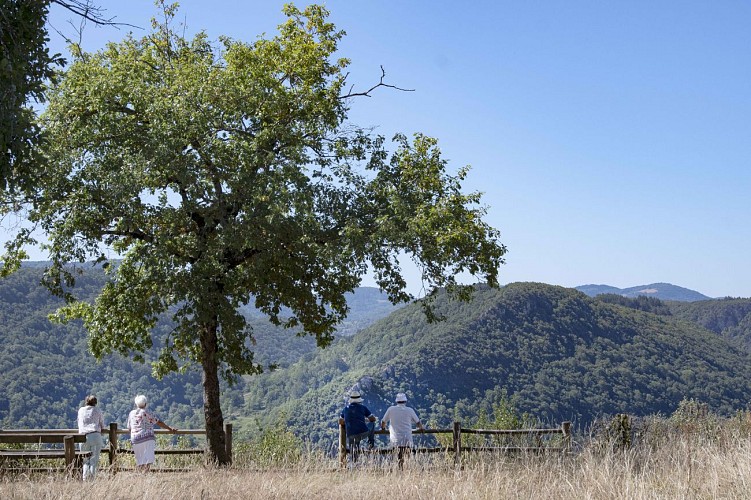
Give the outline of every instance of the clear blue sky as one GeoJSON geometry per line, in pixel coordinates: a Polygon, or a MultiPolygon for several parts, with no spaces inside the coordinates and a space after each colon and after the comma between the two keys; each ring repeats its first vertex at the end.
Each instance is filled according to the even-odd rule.
{"type": "MultiPolygon", "coordinates": [[[[484,192],[488,222],[499,229],[509,252],[501,273],[502,282],[537,281],[568,286],[595,283],[624,287],[663,281],[690,288],[710,296],[751,296],[751,268],[748,257],[751,241],[751,2],[745,1],[525,1],[385,1],[341,0],[324,2],[337,26],[348,31],[339,55],[352,59],[350,82],[362,89],[378,81],[382,64],[390,83],[416,90],[408,93],[380,89],[373,98],[354,101],[351,117],[358,125],[374,125],[381,134],[422,132],[437,137],[452,169],[468,164],[473,167],[465,187],[484,192]]],[[[250,42],[263,32],[272,37],[282,18],[280,1],[204,1],[181,1],[180,19],[186,19],[189,33],[204,28],[213,39],[223,34],[250,42]]],[[[98,1],[118,21],[145,27],[158,11],[150,0],[98,1]]],[[[84,46],[90,50],[119,39],[129,30],[89,26],[83,31],[84,46]]],[[[65,21],[73,16],[53,6],[52,23],[63,32],[72,33],[65,21]]],[[[52,32],[53,45],[62,51],[61,39],[52,32]]]]}

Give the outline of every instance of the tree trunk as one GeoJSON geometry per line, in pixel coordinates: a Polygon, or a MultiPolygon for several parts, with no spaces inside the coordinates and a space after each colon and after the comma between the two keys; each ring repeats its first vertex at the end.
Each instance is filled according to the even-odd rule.
{"type": "Polygon", "coordinates": [[[218,465],[229,465],[231,461],[226,452],[223,417],[220,404],[220,390],[218,374],[217,349],[217,323],[215,321],[208,324],[203,325],[201,333],[202,361],[203,374],[202,378],[206,435],[209,455],[208,459],[218,465]]]}

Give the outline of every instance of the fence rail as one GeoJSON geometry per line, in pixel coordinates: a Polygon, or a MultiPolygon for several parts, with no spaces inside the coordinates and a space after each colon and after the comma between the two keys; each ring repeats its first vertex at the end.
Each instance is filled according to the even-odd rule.
{"type": "MultiPolygon", "coordinates": [[[[79,434],[77,429],[6,429],[0,431],[0,460],[64,459],[66,468],[71,474],[76,470],[80,471],[82,459],[90,453],[76,450],[75,443],[85,443],[85,435],[79,434]],[[34,449],[12,449],[2,448],[2,444],[18,444],[39,445],[34,449]],[[47,445],[61,444],[63,449],[54,449],[47,445]]],[[[114,474],[119,470],[117,459],[118,455],[133,454],[132,449],[119,446],[121,436],[130,434],[130,430],[118,428],[117,423],[111,423],[108,429],[103,430],[103,434],[107,434],[109,438],[109,444],[102,449],[102,453],[108,455],[110,469],[114,474]]],[[[205,448],[164,448],[155,450],[156,455],[201,455],[206,452],[205,448]]],[[[205,429],[182,429],[175,432],[160,429],[154,431],[156,435],[206,435],[205,429]]],[[[225,446],[228,455],[232,460],[232,424],[224,424],[225,446]]],[[[172,471],[172,469],[151,469],[162,471],[172,471]]]]}
{"type": "MultiPolygon", "coordinates": [[[[454,422],[452,429],[423,429],[413,430],[413,435],[434,434],[452,434],[452,446],[426,447],[417,447],[412,450],[419,453],[453,452],[455,464],[460,465],[462,452],[477,452],[481,451],[505,453],[512,452],[570,452],[571,440],[571,422],[566,421],[556,428],[508,429],[482,429],[462,428],[461,422],[454,422]],[[462,446],[462,434],[493,436],[526,436],[535,438],[536,442],[534,446],[462,446]],[[543,435],[557,434],[561,435],[561,446],[546,446],[542,439],[543,435]]],[[[348,451],[347,447],[346,432],[344,424],[339,424],[339,460],[342,467],[346,467],[348,451]]],[[[378,448],[373,450],[368,450],[367,453],[382,454],[389,454],[394,452],[394,448],[378,448]]],[[[390,431],[382,430],[376,430],[375,435],[388,435],[390,431]]]]}
{"type": "MultiPolygon", "coordinates": [[[[118,429],[117,423],[110,423],[109,434],[109,446],[108,453],[110,461],[110,465],[113,473],[118,471],[117,460],[117,455],[128,454],[133,454],[132,449],[117,446],[119,442],[118,436],[131,434],[129,429],[118,429]]],[[[201,455],[206,453],[205,448],[189,448],[183,449],[171,448],[169,449],[156,449],[154,454],[161,455],[201,455]]],[[[174,432],[166,430],[155,429],[155,435],[206,435],[205,429],[182,429],[174,432]]],[[[225,448],[231,464],[232,458],[232,423],[224,423],[225,443],[225,448]]],[[[173,469],[160,469],[164,471],[173,469]]]]}
{"type": "Polygon", "coordinates": [[[0,430],[0,444],[18,444],[37,445],[36,448],[16,449],[0,449],[0,461],[8,461],[47,460],[64,459],[66,471],[72,475],[75,470],[79,469],[83,458],[91,452],[83,452],[76,450],[75,443],[85,442],[85,436],[77,433],[77,429],[50,429],[43,432],[32,432],[20,428],[19,430],[0,430]],[[62,449],[42,448],[42,445],[50,445],[57,444],[62,445],[62,449]]]}

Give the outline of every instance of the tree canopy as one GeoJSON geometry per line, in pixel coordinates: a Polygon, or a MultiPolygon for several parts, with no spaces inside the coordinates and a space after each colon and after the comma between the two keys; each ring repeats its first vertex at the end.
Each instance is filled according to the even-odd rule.
{"type": "MultiPolygon", "coordinates": [[[[486,224],[479,193],[462,193],[461,183],[469,169],[450,174],[433,137],[396,135],[391,153],[388,142],[349,123],[348,112],[356,93],[345,93],[347,59],[334,57],[343,33],[327,20],[327,9],[314,5],[301,10],[289,4],[283,9],[287,17],[275,37],[247,43],[223,37],[217,45],[201,32],[190,40],[176,34],[169,25],[176,7],[163,5],[167,20],[142,39],[131,36],[96,53],[79,53],[51,91],[42,126],[48,136],[40,182],[26,189],[30,219],[45,231],[51,264],[46,275],[47,285],[65,296],[69,304],[58,313],[61,319],[81,318],[89,332],[92,352],[99,357],[115,352],[138,359],[155,344],[162,352],[153,369],[160,376],[195,362],[202,367],[207,435],[211,454],[220,464],[225,462],[218,378],[259,372],[252,350],[252,334],[238,309],[250,301],[276,325],[299,327],[322,347],[331,341],[334,328],[348,313],[344,294],[354,290],[370,270],[392,302],[411,300],[399,260],[410,257],[418,266],[427,290],[446,289],[464,299],[471,288],[459,283],[456,276],[466,272],[494,286],[505,251],[497,230],[486,224]],[[112,276],[94,302],[79,301],[63,288],[76,280],[68,264],[94,259],[107,267],[110,248],[122,261],[109,268],[112,276]],[[169,310],[175,328],[160,337],[152,331],[158,316],[169,310]]],[[[18,250],[29,235],[20,233],[18,250]]]]}

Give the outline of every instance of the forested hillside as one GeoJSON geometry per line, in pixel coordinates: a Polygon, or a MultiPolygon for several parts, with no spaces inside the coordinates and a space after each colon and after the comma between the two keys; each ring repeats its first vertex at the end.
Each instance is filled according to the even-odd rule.
{"type": "MultiPolygon", "coordinates": [[[[257,310],[248,306],[243,311],[252,329],[255,343],[253,348],[256,352],[256,361],[266,366],[285,367],[297,361],[305,354],[315,351],[316,347],[315,339],[308,336],[299,336],[300,329],[287,330],[274,326],[257,310]]],[[[337,327],[336,336],[350,336],[400,308],[403,304],[393,305],[379,289],[371,287],[360,287],[353,293],[346,294],[347,303],[350,308],[349,316],[337,327]]]]}
{"type": "Polygon", "coordinates": [[[288,369],[255,378],[246,397],[248,416],[268,421],[282,417],[317,441],[327,442],[335,434],[335,418],[347,390],[358,383],[370,408],[381,415],[397,391],[406,391],[425,421],[445,426],[456,416],[470,416],[498,401],[504,389],[515,398],[519,409],[550,423],[570,419],[584,426],[599,415],[623,412],[639,415],[672,412],[683,398],[695,398],[708,403],[715,411],[730,413],[751,401],[749,354],[740,346],[694,323],[682,319],[597,300],[575,290],[541,284],[515,283],[498,290],[480,289],[470,304],[438,300],[439,311],[447,319],[437,324],[427,324],[419,306],[410,306],[390,315],[354,337],[341,340],[329,350],[308,355],[288,369]]]}
{"type": "MultiPolygon", "coordinates": [[[[0,353],[0,382],[4,389],[0,399],[0,427],[61,428],[75,427],[77,410],[87,393],[97,393],[106,420],[123,423],[133,405],[132,398],[139,393],[148,394],[153,409],[167,416],[178,425],[200,425],[201,401],[200,376],[195,373],[169,376],[162,381],[155,381],[150,375],[150,367],[116,356],[112,356],[97,364],[87,350],[88,336],[79,322],[62,325],[51,323],[48,317],[62,301],[54,297],[40,285],[42,267],[26,267],[0,282],[0,337],[3,347],[0,353]]],[[[93,269],[80,276],[76,292],[83,297],[92,297],[104,284],[104,276],[100,269],[93,269]]]]}
{"type": "MultiPolygon", "coordinates": [[[[59,428],[74,427],[77,410],[87,393],[96,393],[106,420],[123,424],[133,404],[132,399],[138,393],[147,394],[151,401],[150,406],[176,426],[203,427],[201,376],[195,371],[170,375],[160,382],[151,377],[151,367],[119,356],[111,356],[97,364],[88,351],[88,335],[79,321],[63,325],[50,322],[47,316],[63,303],[39,285],[45,263],[30,263],[14,274],[0,281],[0,340],[3,348],[0,352],[0,383],[4,389],[0,397],[0,427],[59,428]]],[[[296,336],[296,332],[275,327],[256,314],[248,313],[249,321],[254,333],[256,360],[265,365],[287,366],[316,348],[314,339],[296,336]]],[[[353,316],[342,326],[348,335],[397,308],[389,303],[384,304],[378,289],[365,288],[348,297],[353,316]]],[[[74,292],[84,298],[92,299],[103,285],[105,277],[101,269],[87,267],[79,279],[74,292]]],[[[241,380],[235,387],[222,389],[223,409],[232,420],[242,412],[245,381],[241,380]]],[[[169,330],[168,321],[160,321],[155,337],[155,348],[169,330]]]]}
{"type": "MultiPolygon", "coordinates": [[[[398,391],[406,391],[426,422],[444,426],[456,416],[468,418],[498,401],[505,392],[513,396],[519,409],[550,423],[570,418],[583,425],[599,414],[671,412],[683,397],[693,397],[709,403],[716,411],[728,413],[751,402],[749,354],[739,341],[751,339],[751,299],[724,299],[686,303],[661,301],[650,297],[627,298],[619,295],[601,295],[594,299],[574,290],[540,284],[516,283],[495,291],[481,286],[471,303],[453,302],[439,296],[437,306],[445,321],[428,325],[419,304],[404,307],[356,335],[339,339],[327,350],[316,349],[311,339],[274,328],[250,311],[248,315],[253,328],[258,362],[278,365],[281,369],[241,380],[239,384],[223,391],[223,409],[240,431],[286,419],[296,430],[320,443],[335,436],[335,417],[348,389],[358,383],[369,404],[380,416],[398,391]]],[[[107,420],[123,423],[136,392],[148,394],[154,408],[177,426],[201,426],[202,396],[199,374],[191,372],[154,381],[149,366],[113,355],[98,365],[87,351],[87,334],[78,323],[57,326],[46,319],[60,302],[38,284],[43,268],[30,266],[0,282],[0,341],[0,381],[5,389],[0,398],[0,427],[71,427],[82,398],[91,391],[98,395],[107,420]]],[[[372,322],[387,309],[376,290],[364,289],[352,296],[353,324],[372,322]]],[[[93,297],[105,280],[99,269],[84,273],[75,289],[85,297],[93,297]]],[[[170,326],[162,321],[155,338],[164,336],[170,326]]]]}
{"type": "Polygon", "coordinates": [[[726,298],[688,303],[668,303],[672,314],[676,317],[696,323],[726,338],[739,341],[747,348],[751,350],[751,299],[741,298],[726,298]]]}
{"type": "Polygon", "coordinates": [[[596,299],[602,301],[656,314],[672,316],[677,319],[681,319],[695,323],[733,341],[739,342],[747,348],[751,350],[751,299],[743,298],[728,298],[689,302],[679,301],[663,301],[653,297],[641,296],[630,298],[621,295],[608,293],[597,295],[596,299]]]}

